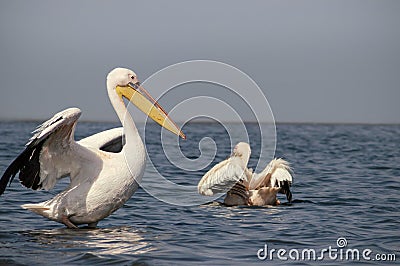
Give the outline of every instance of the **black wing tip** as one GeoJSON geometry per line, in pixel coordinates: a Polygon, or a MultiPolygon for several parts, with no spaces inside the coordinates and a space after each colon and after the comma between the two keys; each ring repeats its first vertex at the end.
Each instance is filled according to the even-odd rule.
{"type": "Polygon", "coordinates": [[[16,162],[18,158],[14,160],[6,170],[0,180],[0,195],[2,195],[5,191],[7,187],[7,185],[11,185],[12,182],[15,176],[20,170],[18,166],[18,163],[16,162]]]}
{"type": "Polygon", "coordinates": [[[109,141],[101,146],[99,149],[106,152],[117,153],[121,152],[125,142],[125,135],[122,135],[118,137],[109,141]]]}
{"type": "Polygon", "coordinates": [[[292,201],[292,194],[290,190],[288,190],[286,194],[287,199],[290,204],[292,201]]]}
{"type": "Polygon", "coordinates": [[[3,175],[0,181],[0,196],[5,192],[7,185],[9,182],[10,176],[6,177],[8,176],[3,175]]]}
{"type": "Polygon", "coordinates": [[[20,172],[22,166],[22,162],[26,160],[26,158],[29,158],[27,154],[28,154],[28,148],[26,148],[18,157],[14,159],[10,165],[8,166],[0,180],[0,195],[2,195],[5,191],[8,184],[10,186],[17,173],[20,172]]]}
{"type": "Polygon", "coordinates": [[[19,179],[21,184],[26,187],[31,189],[36,190],[41,188],[40,177],[40,164],[39,160],[40,154],[43,144],[46,140],[45,138],[44,140],[35,145],[31,144],[27,146],[23,152],[10,164],[4,173],[0,180],[0,196],[5,192],[7,185],[11,185],[12,181],[19,172],[19,179]]]}
{"type": "Polygon", "coordinates": [[[20,161],[20,165],[19,178],[21,184],[28,188],[35,190],[41,188],[40,179],[40,164],[39,160],[42,147],[47,138],[40,142],[36,145],[27,148],[26,150],[28,157],[20,161]]]}
{"type": "Polygon", "coordinates": [[[290,187],[291,185],[293,183],[287,180],[285,181],[281,181],[280,184],[281,189],[279,191],[280,193],[285,194],[287,199],[289,203],[292,201],[292,194],[290,190],[290,187]]]}

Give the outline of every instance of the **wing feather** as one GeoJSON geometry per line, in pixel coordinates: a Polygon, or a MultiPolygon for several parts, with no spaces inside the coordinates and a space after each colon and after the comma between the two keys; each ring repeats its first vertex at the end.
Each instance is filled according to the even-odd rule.
{"type": "Polygon", "coordinates": [[[243,179],[247,179],[245,173],[245,169],[241,165],[239,158],[231,157],[219,163],[212,168],[203,176],[198,185],[198,192],[203,195],[210,196],[214,195],[215,193],[219,193],[226,192],[240,180],[243,179]]]}
{"type": "Polygon", "coordinates": [[[37,128],[27,144],[25,149],[8,167],[0,180],[0,196],[4,191],[8,183],[9,185],[19,171],[20,182],[25,186],[35,190],[43,188],[46,189],[51,189],[59,179],[70,174],[71,170],[71,166],[66,162],[64,156],[71,153],[71,146],[75,143],[74,138],[74,132],[77,121],[81,114],[81,110],[77,108],[70,108],[56,114],[37,128]]]}
{"type": "Polygon", "coordinates": [[[83,146],[101,150],[103,151],[116,153],[121,151],[125,142],[123,130],[122,126],[117,128],[109,129],[90,136],[80,140],[78,143],[83,146]]]}
{"type": "Polygon", "coordinates": [[[292,197],[292,194],[290,190],[290,187],[293,181],[293,178],[291,173],[291,169],[288,162],[284,160],[279,158],[280,159],[273,159],[262,172],[258,174],[254,173],[252,177],[249,185],[249,189],[258,189],[262,187],[280,187],[279,193],[285,194],[288,200],[291,201],[292,197]]]}

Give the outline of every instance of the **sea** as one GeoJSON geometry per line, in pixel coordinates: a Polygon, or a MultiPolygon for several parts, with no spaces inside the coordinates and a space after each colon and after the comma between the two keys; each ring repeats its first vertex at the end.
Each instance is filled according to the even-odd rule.
{"type": "MultiPolygon", "coordinates": [[[[259,207],[227,207],[222,204],[224,196],[197,204],[191,204],[191,198],[186,198],[188,204],[176,204],[161,200],[141,187],[123,207],[99,223],[97,229],[68,229],[63,225],[46,219],[20,207],[21,204],[41,202],[53,197],[68,185],[68,178],[62,179],[53,191],[35,191],[22,187],[16,178],[0,198],[0,265],[254,265],[318,265],[364,264],[379,265],[396,264],[400,259],[400,125],[316,124],[276,124],[276,145],[273,156],[283,158],[289,162],[293,170],[292,202],[288,203],[284,197],[280,197],[282,205],[259,207]]],[[[156,174],[161,173],[167,179],[179,184],[195,186],[207,170],[230,155],[232,146],[223,124],[205,123],[187,123],[183,129],[188,139],[178,141],[180,153],[193,164],[209,143],[215,150],[215,155],[207,165],[200,165],[196,171],[190,171],[178,163],[171,163],[168,156],[164,155],[158,125],[150,124],[146,140],[146,147],[156,171],[148,165],[142,180],[158,180],[156,174]],[[198,144],[206,137],[215,141],[198,144]]],[[[0,173],[3,174],[6,168],[21,151],[39,122],[0,122],[0,173]]],[[[74,136],[79,139],[106,129],[118,127],[119,123],[79,122],[74,136]]],[[[267,165],[268,161],[259,162],[260,138],[255,124],[250,123],[245,125],[250,135],[250,144],[253,150],[248,167],[255,167],[256,163],[267,165]]]]}

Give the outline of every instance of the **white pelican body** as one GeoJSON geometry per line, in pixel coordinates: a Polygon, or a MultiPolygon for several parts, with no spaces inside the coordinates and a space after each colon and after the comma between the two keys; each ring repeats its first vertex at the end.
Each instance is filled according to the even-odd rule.
{"type": "Polygon", "coordinates": [[[229,158],[219,163],[212,168],[203,176],[198,185],[198,192],[203,195],[211,196],[216,193],[227,192],[226,196],[223,203],[228,206],[245,205],[253,206],[276,205],[280,203],[276,196],[278,192],[285,194],[290,203],[292,196],[289,188],[292,183],[291,169],[286,161],[282,159],[273,159],[261,173],[252,173],[253,170],[246,168],[250,157],[251,151],[249,144],[241,142],[236,145],[232,154],[229,158]]]}
{"type": "Polygon", "coordinates": [[[70,175],[70,184],[66,189],[51,199],[42,203],[21,205],[23,207],[52,220],[63,223],[70,228],[75,228],[81,224],[86,224],[90,227],[95,227],[98,221],[108,216],[123,205],[133,194],[138,189],[138,183],[144,175],[146,157],[145,150],[137,129],[123,102],[123,97],[128,99],[162,126],[184,138],[183,134],[169,118],[163,110],[147,93],[140,85],[133,71],[121,68],[116,68],[107,75],[107,89],[110,100],[124,128],[120,128],[104,131],[76,142],[74,140],[74,132],[76,124],[81,112],[78,108],[70,108],[58,113],[39,127],[27,145],[26,149],[19,155],[7,169],[0,181],[0,194],[4,193],[7,183],[11,182],[15,175],[19,172],[19,178],[22,184],[33,189],[52,189],[60,178],[70,175]],[[123,136],[126,144],[121,145],[123,136]]]}

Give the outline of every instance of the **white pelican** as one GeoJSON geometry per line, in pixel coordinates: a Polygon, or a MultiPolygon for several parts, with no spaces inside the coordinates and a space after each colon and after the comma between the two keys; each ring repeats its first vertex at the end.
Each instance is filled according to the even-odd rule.
{"type": "Polygon", "coordinates": [[[244,142],[239,142],[235,147],[231,156],[227,159],[219,163],[213,167],[203,176],[198,185],[198,192],[203,195],[211,196],[216,193],[227,192],[224,202],[226,206],[247,205],[252,206],[279,205],[280,203],[277,197],[277,192],[285,194],[289,202],[293,199],[290,189],[292,182],[291,170],[288,163],[282,159],[273,159],[260,174],[252,173],[253,170],[246,168],[250,157],[251,151],[249,144],[244,142]]]}
{"type": "Polygon", "coordinates": [[[20,182],[25,186],[34,190],[41,189],[49,190],[54,187],[57,181],[66,176],[70,176],[70,184],[66,189],[51,199],[42,203],[21,205],[24,208],[30,210],[47,218],[64,224],[70,228],[77,228],[77,225],[86,224],[90,227],[96,227],[97,223],[121,207],[135,192],[144,173],[146,156],[145,149],[133,120],[124,104],[123,97],[130,101],[155,121],[167,129],[185,139],[184,135],[167,114],[139,83],[136,75],[132,70],[121,68],[116,68],[107,75],[107,89],[110,100],[123,126],[125,144],[122,146],[122,128],[108,130],[94,135],[77,142],[73,139],[77,121],[81,114],[80,108],[70,108],[58,113],[38,127],[33,133],[35,133],[26,146],[25,150],[11,163],[0,180],[0,196],[19,171],[20,182]]]}

